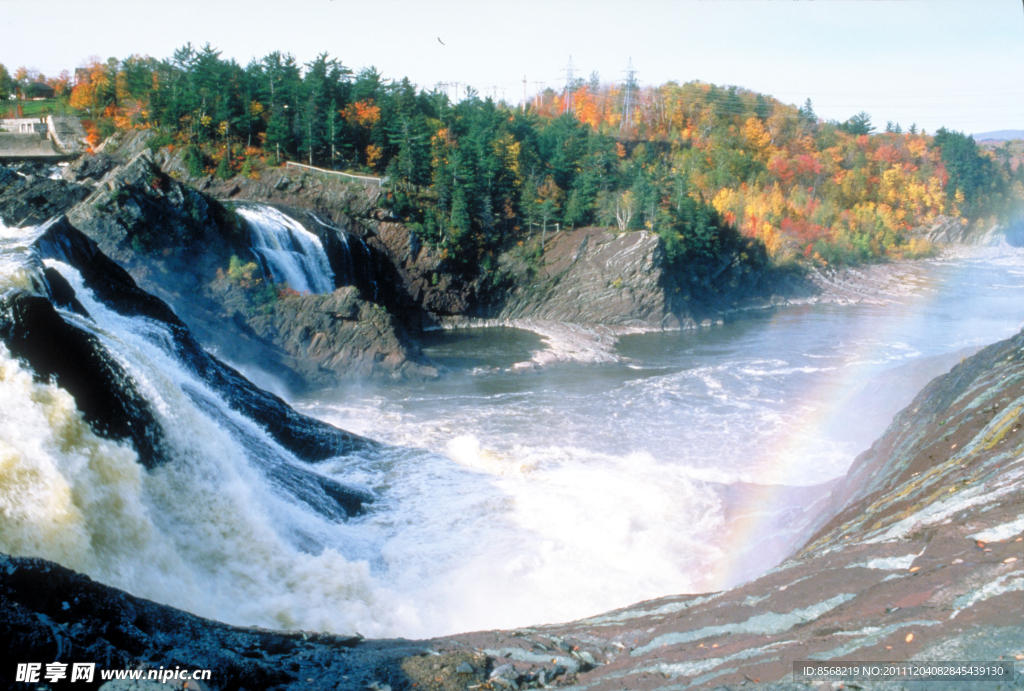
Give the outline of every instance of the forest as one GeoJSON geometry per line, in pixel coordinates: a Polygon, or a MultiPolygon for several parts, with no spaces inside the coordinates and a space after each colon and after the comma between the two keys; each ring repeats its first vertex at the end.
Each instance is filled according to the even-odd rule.
{"type": "Polygon", "coordinates": [[[407,79],[387,79],[372,66],[356,72],[325,53],[304,65],[288,53],[274,52],[243,67],[208,45],[197,49],[188,43],[167,60],[135,55],[123,59],[91,60],[86,67],[50,80],[23,67],[11,74],[0,65],[0,95],[28,92],[30,83],[50,82],[61,107],[81,116],[94,146],[120,129],[151,128],[151,146],[182,148],[191,175],[259,176],[261,170],[292,160],[319,167],[384,177],[384,202],[425,242],[435,245],[458,272],[488,271],[501,250],[562,228],[599,225],[625,232],[645,229],[662,236],[670,260],[689,267],[711,267],[723,257],[784,263],[844,264],[931,253],[932,247],[911,232],[946,214],[977,225],[1011,221],[1024,202],[1024,170],[1007,145],[987,151],[964,133],[941,129],[934,133],[889,122],[880,132],[863,111],[842,122],[818,119],[810,99],[798,107],[740,87],[695,82],[642,86],[631,80],[616,84],[602,82],[599,75],[568,81],[561,91],[549,89],[522,106],[497,102],[469,89],[454,103],[444,90],[419,88],[407,79]]]}

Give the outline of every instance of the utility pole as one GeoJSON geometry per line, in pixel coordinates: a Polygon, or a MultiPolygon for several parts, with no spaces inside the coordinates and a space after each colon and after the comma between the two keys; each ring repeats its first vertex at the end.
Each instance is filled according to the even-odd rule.
{"type": "Polygon", "coordinates": [[[635,104],[637,85],[635,76],[637,72],[633,67],[631,58],[630,57],[626,72],[626,79],[624,91],[622,113],[620,124],[620,131],[627,130],[634,115],[636,104],[635,104]]]}
{"type": "Polygon", "coordinates": [[[542,104],[542,92],[541,87],[545,86],[547,82],[538,81],[534,82],[535,88],[535,96],[536,106],[539,110],[542,104]]]}
{"type": "Polygon", "coordinates": [[[566,75],[566,83],[563,100],[563,113],[568,112],[573,108],[573,92],[575,87],[574,82],[575,68],[570,54],[568,63],[564,71],[566,75]]]}
{"type": "Polygon", "coordinates": [[[522,112],[525,113],[525,109],[527,101],[527,79],[525,73],[524,75],[523,82],[524,96],[522,104],[522,112]]]}

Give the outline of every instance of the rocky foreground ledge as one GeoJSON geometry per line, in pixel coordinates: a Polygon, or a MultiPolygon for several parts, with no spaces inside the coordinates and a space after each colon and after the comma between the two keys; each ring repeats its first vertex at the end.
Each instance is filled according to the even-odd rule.
{"type": "MultiPolygon", "coordinates": [[[[823,516],[801,552],[760,578],[726,592],[663,598],[573,623],[458,635],[429,641],[368,641],[328,635],[233,628],[127,595],[49,562],[5,557],[0,563],[0,656],[9,661],[94,660],[109,668],[175,666],[212,669],[212,689],[509,689],[563,687],[586,689],[838,689],[818,680],[794,680],[791,663],[800,660],[1013,660],[1019,669],[1014,681],[976,685],[909,682],[847,682],[848,688],[1024,688],[1024,380],[1024,333],[980,351],[926,387],[832,492],[833,511],[823,516]]],[[[1,672],[8,684],[15,669],[10,665],[1,672]]]]}
{"type": "MultiPolygon", "coordinates": [[[[820,519],[818,530],[798,554],[754,581],[723,593],[662,598],[571,624],[456,636],[445,641],[451,650],[482,649],[497,664],[511,664],[506,676],[527,683],[562,667],[576,689],[618,689],[763,688],[777,689],[830,688],[792,678],[794,660],[1013,660],[1018,666],[1017,680],[1000,688],[1024,688],[1024,457],[1024,333],[979,352],[933,382],[894,421],[887,433],[856,461],[846,479],[831,493],[835,512],[820,519]]],[[[996,684],[857,683],[850,688],[997,688],[996,684]]]]}

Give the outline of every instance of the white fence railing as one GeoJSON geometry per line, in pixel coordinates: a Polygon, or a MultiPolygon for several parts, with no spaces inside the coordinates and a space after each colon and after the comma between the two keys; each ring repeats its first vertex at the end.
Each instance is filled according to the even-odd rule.
{"type": "Polygon", "coordinates": [[[350,174],[337,171],[333,171],[290,161],[286,161],[286,168],[297,168],[302,170],[306,170],[321,174],[332,175],[372,182],[379,186],[387,182],[387,178],[379,178],[368,176],[363,176],[350,174]]]}

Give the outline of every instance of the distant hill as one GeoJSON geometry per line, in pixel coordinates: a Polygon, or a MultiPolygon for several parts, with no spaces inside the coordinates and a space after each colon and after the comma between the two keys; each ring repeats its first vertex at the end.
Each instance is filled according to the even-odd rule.
{"type": "Polygon", "coordinates": [[[1024,139],[1024,130],[1000,130],[973,134],[973,138],[977,141],[993,140],[998,141],[1014,139],[1024,139]]]}

